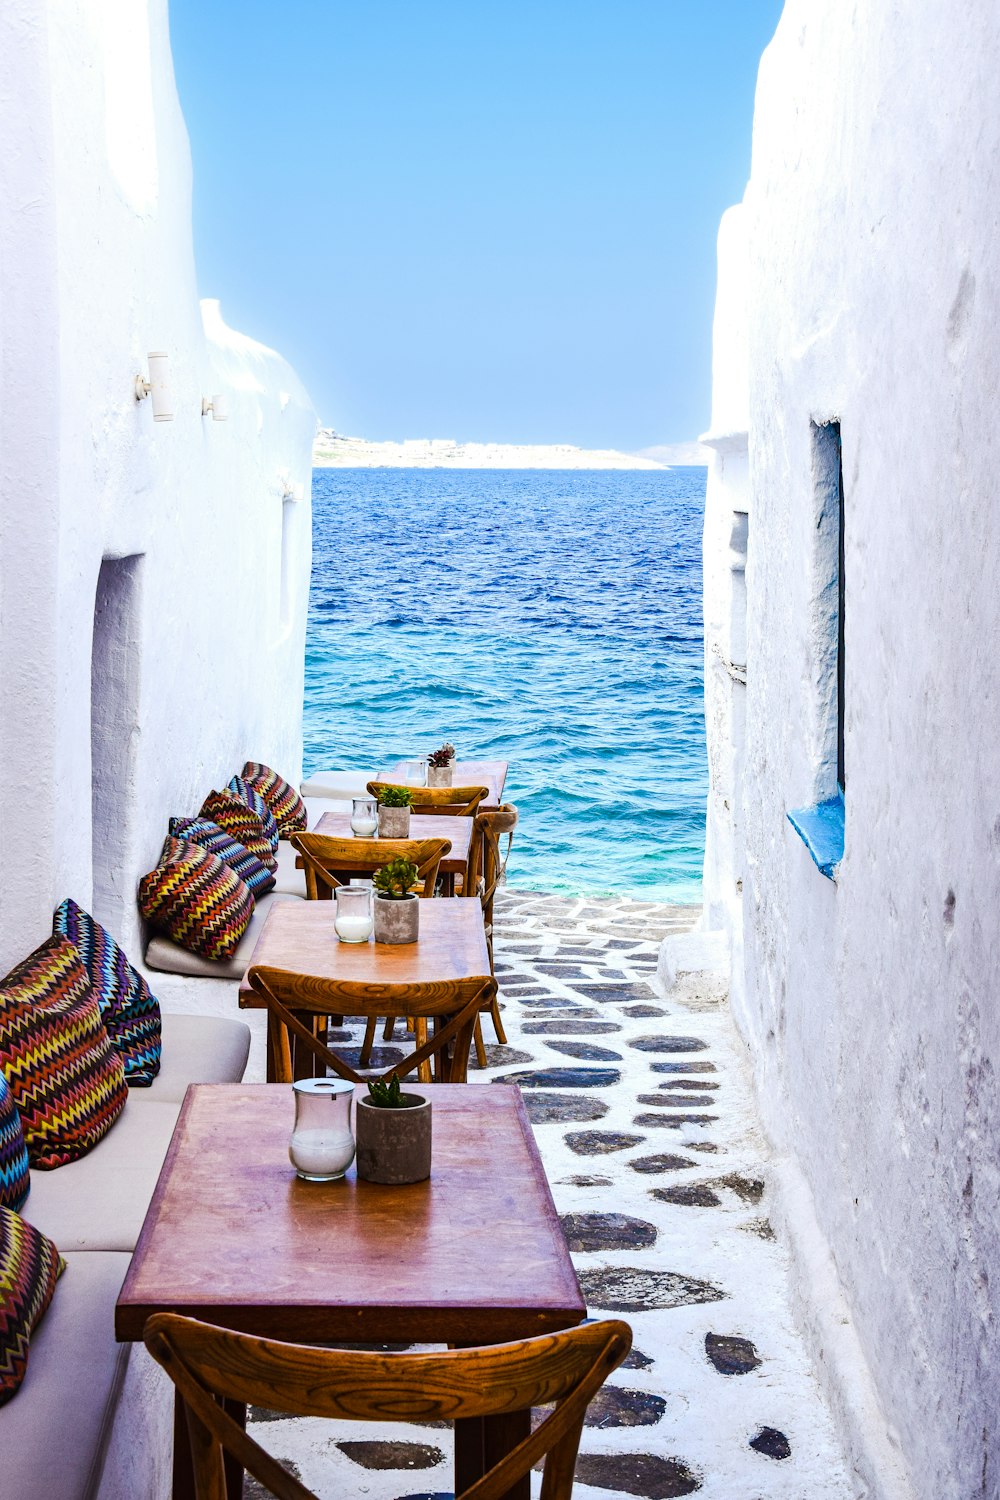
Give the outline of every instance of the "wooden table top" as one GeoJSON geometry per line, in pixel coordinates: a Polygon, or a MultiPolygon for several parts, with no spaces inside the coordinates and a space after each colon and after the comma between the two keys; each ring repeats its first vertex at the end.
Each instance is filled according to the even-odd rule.
{"type": "MultiPolygon", "coordinates": [[[[489,795],[481,805],[481,810],[491,810],[496,808],[502,800],[508,768],[507,761],[456,761],[453,770],[453,784],[457,786],[473,786],[484,785],[489,788],[489,795]]],[[[378,779],[385,781],[402,781],[407,762],[399,761],[379,775],[378,779]]]]}
{"type": "Polygon", "coordinates": [[[147,1318],[159,1310],[173,1311],[257,1335],[316,1343],[337,1341],[495,1343],[577,1325],[587,1313],[518,1088],[482,1085],[419,1085],[433,1105],[433,1168],[429,1180],[400,1188],[358,1182],[353,1165],[342,1181],[324,1184],[299,1181],[287,1155],[295,1108],[291,1086],[261,1084],[190,1086],[116,1309],[116,1339],[139,1341],[147,1318]]]}
{"type": "MultiPolygon", "coordinates": [[[[473,828],[473,818],[450,815],[415,815],[411,816],[411,837],[415,839],[432,838],[446,838],[452,843],[451,851],[441,860],[440,871],[445,874],[465,874],[473,828]]],[[[322,815],[313,831],[317,834],[343,838],[352,838],[350,814],[329,812],[322,815]]],[[[359,840],[371,844],[372,840],[359,840]]]]}
{"type": "MultiPolygon", "coordinates": [[[[468,978],[489,979],[491,975],[482,908],[478,899],[450,898],[420,899],[419,938],[415,944],[376,944],[373,938],[362,944],[340,943],[334,932],[335,902],[290,900],[272,903],[248,966],[261,965],[315,977],[378,983],[409,984],[468,978]]],[[[245,974],[240,986],[239,1003],[242,1008],[261,1008],[262,1001],[250,988],[245,974]]]]}

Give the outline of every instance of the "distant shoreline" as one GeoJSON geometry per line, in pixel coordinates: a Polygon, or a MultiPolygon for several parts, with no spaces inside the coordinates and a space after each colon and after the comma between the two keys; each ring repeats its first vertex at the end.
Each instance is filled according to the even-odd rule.
{"type": "Polygon", "coordinates": [[[670,466],[651,457],[612,450],[587,450],[567,444],[553,445],[526,445],[479,443],[459,443],[453,440],[422,439],[399,442],[371,442],[365,439],[343,436],[328,429],[321,429],[314,444],[313,463],[316,468],[413,468],[579,470],[657,470],[666,472],[670,466]]]}

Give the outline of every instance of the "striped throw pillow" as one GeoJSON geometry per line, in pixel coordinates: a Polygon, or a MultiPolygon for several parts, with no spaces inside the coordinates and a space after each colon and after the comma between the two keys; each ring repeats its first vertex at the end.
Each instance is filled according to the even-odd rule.
{"type": "Polygon", "coordinates": [[[99,1003],[102,1017],[112,1043],[123,1059],[127,1084],[131,1086],[149,1087],[159,1071],[161,1058],[161,1016],[159,1004],[142,975],[132,966],[124,952],[103,926],[68,897],[56,910],[53,921],[53,932],[70,940],[78,950],[99,1003]]]}
{"type": "Polygon", "coordinates": [[[304,802],[294,787],[264,763],[249,761],[243,767],[241,776],[265,801],[276,821],[280,837],[286,839],[296,832],[307,831],[308,819],[304,802]]]}
{"type": "Polygon", "coordinates": [[[242,778],[234,776],[228,784],[227,789],[246,803],[259,817],[271,846],[272,855],[276,853],[279,840],[279,832],[277,823],[270,809],[261,794],[242,778]]]}
{"type": "Polygon", "coordinates": [[[245,884],[256,899],[274,889],[275,877],[256,856],[215,824],[206,819],[170,818],[169,835],[209,850],[231,868],[245,884]]]}
{"type": "Polygon", "coordinates": [[[53,1242],[7,1207],[0,1207],[0,1406],[11,1400],[21,1385],[27,1368],[31,1335],[40,1322],[52,1298],[58,1278],[66,1266],[53,1242]]]}
{"type": "Polygon", "coordinates": [[[153,927],[183,947],[207,959],[218,960],[231,958],[248,925],[254,910],[254,897],[232,869],[209,851],[191,843],[169,837],[165,840],[158,867],[140,880],[138,897],[140,910],[153,927]]]}
{"type": "Polygon", "coordinates": [[[270,873],[276,869],[275,848],[259,814],[234,792],[228,789],[223,791],[212,791],[205,800],[198,814],[198,818],[212,822],[245,848],[255,855],[270,873]]]}
{"type": "Polygon", "coordinates": [[[54,934],[0,982],[0,1062],[17,1105],[32,1168],[53,1169],[84,1156],[105,1136],[128,1099],[123,1062],[112,1044],[101,1017],[99,1004],[75,944],[54,934]]]}
{"type": "Polygon", "coordinates": [[[30,1186],[29,1161],[19,1111],[4,1074],[0,1070],[0,1206],[16,1210],[21,1208],[28,1196],[30,1186]]]}

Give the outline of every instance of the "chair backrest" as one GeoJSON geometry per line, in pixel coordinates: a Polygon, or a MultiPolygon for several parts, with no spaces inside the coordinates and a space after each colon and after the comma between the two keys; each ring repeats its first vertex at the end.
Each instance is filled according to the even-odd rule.
{"type": "Polygon", "coordinates": [[[489,938],[492,930],[494,897],[497,889],[503,881],[518,819],[517,809],[509,804],[502,804],[496,811],[476,813],[474,828],[463,886],[463,895],[480,897],[489,938]]]}
{"type": "Polygon", "coordinates": [[[594,1321],[566,1331],[497,1346],[427,1353],[380,1353],[304,1347],[237,1333],[171,1313],[157,1313],[145,1324],[144,1341],[151,1355],[168,1372],[185,1407],[192,1448],[196,1500],[225,1500],[224,1453],[229,1453],[279,1500],[318,1500],[255,1442],[226,1409],[223,1402],[251,1404],[288,1414],[341,1420],[422,1422],[491,1417],[556,1403],[538,1427],[455,1500],[500,1500],[544,1458],[543,1500],[569,1500],[586,1407],[632,1347],[630,1326],[618,1320],[594,1321]]]}
{"type": "Polygon", "coordinates": [[[385,1078],[412,1073],[424,1062],[433,1059],[436,1082],[466,1083],[468,1060],[477,1015],[491,1006],[497,988],[495,979],[471,978],[414,984],[336,980],[252,965],[246,978],[252,990],[261,998],[268,1012],[275,1081],[288,1084],[293,1081],[291,1037],[308,1050],[321,1066],[354,1083],[365,1081],[369,1075],[360,1074],[334,1052],[304,1022],[302,1016],[425,1017],[434,1021],[430,1036],[411,1053],[377,1076],[385,1078]]]}
{"type": "Polygon", "coordinates": [[[343,838],[310,833],[295,833],[290,841],[303,859],[308,899],[331,899],[334,890],[356,876],[368,876],[394,858],[402,856],[416,866],[424,887],[419,894],[425,897],[432,897],[441,859],[451,851],[451,842],[443,838],[402,840],[343,838]]]}
{"type": "MultiPolygon", "coordinates": [[[[412,811],[416,814],[474,816],[481,802],[489,796],[489,788],[484,786],[450,787],[409,787],[404,788],[413,794],[412,811]]],[[[370,796],[378,797],[379,791],[398,784],[373,781],[366,784],[370,796]]]]}

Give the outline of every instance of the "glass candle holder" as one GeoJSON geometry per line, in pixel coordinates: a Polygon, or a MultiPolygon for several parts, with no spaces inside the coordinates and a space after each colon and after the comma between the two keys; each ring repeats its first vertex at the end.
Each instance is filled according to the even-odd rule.
{"type": "Polygon", "coordinates": [[[295,1101],[295,1121],[289,1147],[289,1157],[299,1177],[307,1181],[318,1182],[332,1181],[343,1177],[355,1156],[355,1140],[351,1127],[351,1103],[354,1092],[353,1084],[345,1080],[315,1078],[296,1081],[293,1085],[295,1101]]]}
{"type": "Polygon", "coordinates": [[[373,930],[373,919],[371,907],[371,889],[363,885],[338,886],[334,891],[336,904],[334,927],[340,942],[361,943],[367,942],[373,930]]]}
{"type": "Polygon", "coordinates": [[[358,837],[374,837],[377,830],[377,801],[373,798],[352,798],[352,809],[350,826],[353,834],[358,837]]]}

